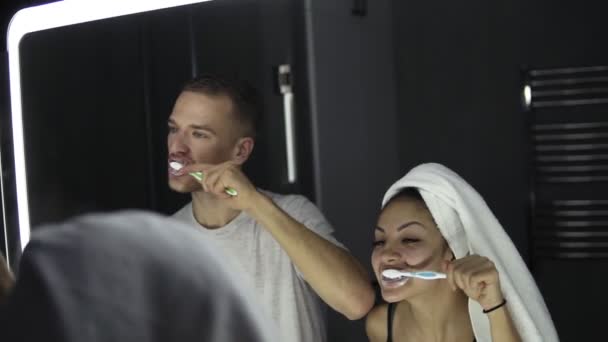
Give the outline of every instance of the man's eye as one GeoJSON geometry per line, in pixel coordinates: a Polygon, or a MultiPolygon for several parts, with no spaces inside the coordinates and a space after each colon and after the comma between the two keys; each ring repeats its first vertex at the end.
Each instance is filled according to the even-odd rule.
{"type": "Polygon", "coordinates": [[[172,126],[170,126],[169,125],[168,130],[170,133],[174,133],[177,132],[177,128],[172,126]]]}
{"type": "Polygon", "coordinates": [[[195,131],[191,134],[196,138],[208,138],[208,135],[205,133],[197,131],[195,131]]]}

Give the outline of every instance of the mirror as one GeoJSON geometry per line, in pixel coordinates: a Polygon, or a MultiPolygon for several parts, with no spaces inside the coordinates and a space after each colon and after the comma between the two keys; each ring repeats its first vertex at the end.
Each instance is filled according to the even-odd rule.
{"type": "MultiPolygon", "coordinates": [[[[43,223],[61,220],[84,212],[139,208],[172,213],[189,199],[173,193],[166,186],[166,121],[183,83],[198,73],[218,73],[249,80],[261,93],[264,104],[264,116],[254,154],[245,168],[258,186],[280,192],[298,190],[312,194],[305,185],[312,171],[300,170],[301,179],[297,183],[287,181],[283,98],[277,83],[279,65],[295,64],[289,2],[278,6],[262,1],[240,0],[217,1],[153,1],[125,5],[118,1],[64,1],[24,10],[15,15],[9,32],[9,46],[13,136],[14,176],[16,192],[16,211],[11,210],[12,203],[7,203],[8,227],[18,227],[21,247],[28,243],[30,228],[43,223]]],[[[306,118],[301,120],[300,149],[306,148],[306,118]]],[[[302,154],[303,161],[310,157],[302,154]]]]}

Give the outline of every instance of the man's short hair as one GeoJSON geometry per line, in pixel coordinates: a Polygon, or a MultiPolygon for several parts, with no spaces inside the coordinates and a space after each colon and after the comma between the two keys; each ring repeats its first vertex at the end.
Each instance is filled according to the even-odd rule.
{"type": "Polygon", "coordinates": [[[261,107],[260,97],[257,90],[249,83],[245,80],[223,76],[208,74],[202,74],[186,82],[181,91],[188,91],[213,96],[228,96],[234,105],[235,111],[234,115],[237,120],[244,127],[244,135],[255,138],[257,131],[257,125],[260,117],[261,107]]]}

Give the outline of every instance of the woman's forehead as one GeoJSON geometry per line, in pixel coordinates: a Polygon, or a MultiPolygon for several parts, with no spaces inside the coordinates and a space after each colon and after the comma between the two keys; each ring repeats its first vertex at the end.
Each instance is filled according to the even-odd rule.
{"type": "Polygon", "coordinates": [[[378,219],[377,225],[383,232],[402,230],[399,228],[412,222],[419,223],[410,226],[416,229],[437,229],[431,214],[424,204],[418,200],[406,198],[395,198],[383,209],[378,219]]]}
{"type": "Polygon", "coordinates": [[[390,201],[387,206],[383,209],[380,215],[380,220],[384,219],[395,220],[410,218],[414,218],[433,219],[425,204],[419,200],[413,199],[406,197],[399,197],[390,201]]]}

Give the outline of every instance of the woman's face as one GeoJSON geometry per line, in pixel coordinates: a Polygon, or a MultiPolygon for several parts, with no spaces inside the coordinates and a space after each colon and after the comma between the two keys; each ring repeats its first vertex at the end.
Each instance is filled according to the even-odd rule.
{"type": "Polygon", "coordinates": [[[396,302],[410,298],[428,291],[444,280],[425,280],[410,278],[399,280],[391,280],[382,276],[382,272],[387,269],[394,269],[406,271],[414,271],[429,270],[441,272],[445,271],[445,260],[451,260],[452,254],[427,208],[421,201],[407,197],[397,197],[390,202],[380,214],[375,232],[374,245],[372,255],[372,265],[377,279],[381,287],[382,295],[386,302],[396,302]]]}

